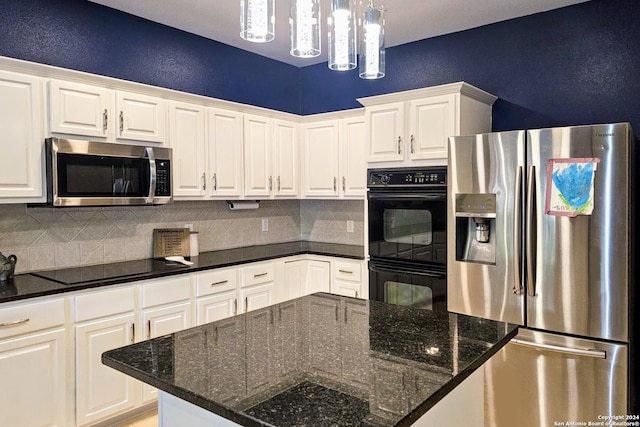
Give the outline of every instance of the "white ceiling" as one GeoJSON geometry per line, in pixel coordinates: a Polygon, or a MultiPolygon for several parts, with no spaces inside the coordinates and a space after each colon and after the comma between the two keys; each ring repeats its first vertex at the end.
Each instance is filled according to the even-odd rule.
{"type": "MultiPolygon", "coordinates": [[[[300,67],[327,61],[326,50],[326,35],[322,41],[322,53],[319,57],[307,59],[294,58],[289,53],[289,0],[276,0],[276,16],[275,39],[268,43],[251,43],[240,38],[240,0],[89,0],[97,3],[195,34],[286,63],[300,67]]],[[[583,2],[588,0],[384,0],[386,27],[386,47],[395,46],[440,35],[447,34],[583,2]]],[[[320,0],[323,26],[322,34],[326,34],[326,19],[330,10],[330,0],[320,0]]],[[[375,6],[380,5],[381,0],[375,0],[375,6]]]]}

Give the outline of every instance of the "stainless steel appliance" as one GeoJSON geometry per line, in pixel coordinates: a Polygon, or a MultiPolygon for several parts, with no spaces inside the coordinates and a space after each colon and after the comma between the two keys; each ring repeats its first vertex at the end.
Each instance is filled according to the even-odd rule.
{"type": "Polygon", "coordinates": [[[634,359],[637,332],[631,323],[634,307],[632,217],[635,143],[629,123],[622,123],[484,134],[449,138],[448,257],[448,307],[450,311],[523,325],[519,335],[486,365],[485,426],[541,426],[568,425],[553,423],[603,421],[602,417],[634,413],[636,370],[629,362],[634,359]]]}
{"type": "Polygon", "coordinates": [[[68,139],[48,138],[45,142],[47,186],[47,204],[58,207],[69,206],[143,205],[164,204],[172,201],[171,182],[171,148],[164,148],[68,139]]]}
{"type": "Polygon", "coordinates": [[[426,309],[446,311],[446,167],[425,167],[417,168],[368,169],[368,233],[370,259],[369,264],[369,287],[370,299],[402,305],[409,305],[426,309]]]}

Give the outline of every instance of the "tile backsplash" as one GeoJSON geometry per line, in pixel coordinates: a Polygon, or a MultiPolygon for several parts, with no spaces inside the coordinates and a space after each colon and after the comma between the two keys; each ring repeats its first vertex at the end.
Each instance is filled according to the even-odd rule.
{"type": "Polygon", "coordinates": [[[263,200],[257,210],[230,211],[225,201],[177,202],[168,205],[145,207],[61,208],[29,208],[24,205],[0,205],[0,251],[5,255],[15,254],[18,259],[15,272],[22,273],[32,271],[148,258],[152,256],[152,236],[154,228],[178,228],[191,223],[199,238],[199,248],[201,252],[247,246],[301,240],[362,245],[364,241],[364,200],[263,200]],[[350,219],[354,224],[353,233],[347,233],[347,223],[350,219]],[[262,232],[262,219],[268,219],[268,231],[262,232]]]}

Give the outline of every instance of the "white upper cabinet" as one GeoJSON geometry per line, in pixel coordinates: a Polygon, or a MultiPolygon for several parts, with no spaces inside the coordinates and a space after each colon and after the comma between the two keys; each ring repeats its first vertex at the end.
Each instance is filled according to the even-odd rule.
{"type": "Polygon", "coordinates": [[[107,137],[115,134],[115,119],[113,115],[113,91],[101,87],[52,79],[49,83],[49,114],[50,132],[68,134],[101,137],[107,137]]]}
{"type": "Polygon", "coordinates": [[[299,196],[300,192],[300,170],[299,139],[298,124],[290,121],[275,119],[273,122],[273,174],[275,183],[272,194],[276,197],[288,197],[295,198],[299,196]]]}
{"type": "Polygon", "coordinates": [[[453,136],[491,132],[492,105],[498,98],[463,82],[359,99],[365,108],[368,153],[367,158],[369,163],[376,163],[376,167],[392,167],[408,165],[446,164],[448,137],[453,136]]]}
{"type": "Polygon", "coordinates": [[[117,139],[161,143],[165,142],[166,122],[164,100],[156,97],[122,91],[116,91],[102,87],[80,83],[53,79],[49,81],[49,131],[55,134],[74,135],[92,137],[101,137],[111,140],[117,139]]]}
{"type": "Polygon", "coordinates": [[[207,112],[208,136],[207,146],[208,154],[208,164],[209,194],[213,197],[238,197],[242,195],[243,189],[243,146],[242,142],[243,128],[243,118],[241,113],[219,109],[209,108],[207,112]]]}
{"type": "Polygon", "coordinates": [[[248,197],[269,197],[273,188],[273,179],[271,167],[272,120],[265,117],[253,115],[244,115],[244,123],[244,194],[248,197]]]}
{"type": "Polygon", "coordinates": [[[116,109],[118,116],[118,120],[117,137],[124,139],[162,143],[165,141],[165,115],[164,100],[155,97],[125,92],[116,91],[116,109]]]}
{"type": "Polygon", "coordinates": [[[302,126],[302,143],[303,197],[332,198],[364,198],[366,194],[366,129],[364,117],[345,118],[306,123],[302,126]]]}
{"type": "Polygon", "coordinates": [[[173,191],[174,197],[192,197],[198,199],[204,196],[206,189],[205,125],[205,108],[200,106],[178,102],[170,101],[168,105],[169,119],[169,144],[172,149],[172,155],[173,191]]]}
{"type": "Polygon", "coordinates": [[[313,123],[307,123],[302,126],[303,174],[303,194],[306,198],[310,196],[334,198],[338,196],[339,156],[339,128],[338,119],[313,123]]]}
{"type": "Polygon", "coordinates": [[[0,160],[0,197],[3,203],[19,203],[43,201],[44,197],[43,188],[43,170],[42,149],[44,138],[42,104],[42,82],[39,78],[10,72],[0,71],[0,127],[2,134],[0,145],[3,154],[0,160]]]}

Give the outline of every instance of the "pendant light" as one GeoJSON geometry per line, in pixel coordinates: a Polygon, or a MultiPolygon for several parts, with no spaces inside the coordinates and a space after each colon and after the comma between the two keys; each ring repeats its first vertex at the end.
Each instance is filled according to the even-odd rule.
{"type": "Polygon", "coordinates": [[[291,33],[291,48],[290,52],[292,56],[303,58],[309,58],[318,56],[321,52],[320,43],[320,13],[319,0],[291,0],[291,13],[290,17],[291,33]]]}
{"type": "Polygon", "coordinates": [[[241,31],[240,36],[245,40],[258,43],[268,42],[274,39],[275,11],[275,0],[241,0],[241,31]]]}
{"type": "Polygon", "coordinates": [[[364,79],[378,79],[384,77],[385,73],[385,49],[384,42],[385,34],[383,8],[374,8],[373,1],[370,1],[369,6],[365,9],[362,20],[361,43],[359,57],[359,76],[364,79]]]}
{"type": "Polygon", "coordinates": [[[327,19],[328,29],[328,67],[333,70],[342,71],[354,69],[356,66],[356,27],[354,23],[355,0],[331,0],[331,16],[327,19]]]}

